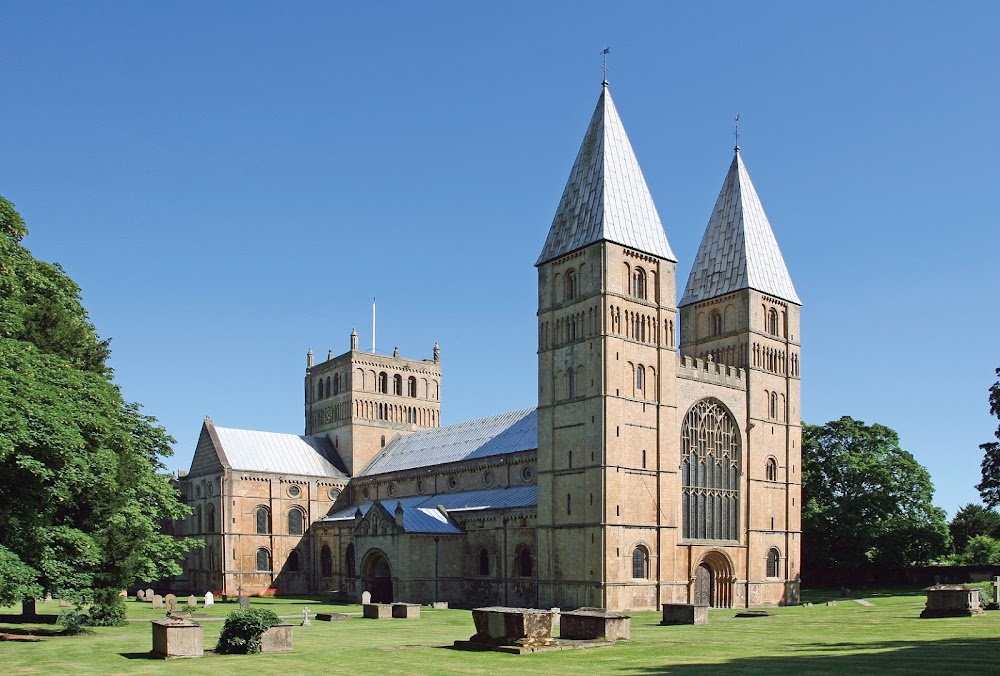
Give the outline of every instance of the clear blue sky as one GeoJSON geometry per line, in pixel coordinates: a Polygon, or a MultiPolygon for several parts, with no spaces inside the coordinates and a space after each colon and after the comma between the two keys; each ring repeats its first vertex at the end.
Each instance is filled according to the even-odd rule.
{"type": "Polygon", "coordinates": [[[436,340],[443,350],[443,421],[451,423],[535,404],[536,395],[535,262],[601,87],[600,50],[608,45],[611,88],[677,257],[681,289],[731,158],[733,115],[741,113],[741,148],[799,292],[803,307],[803,416],[814,424],[846,415],[891,426],[933,476],[939,505],[950,511],[977,498],[981,444],[997,426],[985,399],[999,363],[997,285],[1000,94],[997,42],[1000,3],[808,3],[502,2],[261,3],[0,2],[0,134],[0,193],[15,203],[32,231],[26,243],[39,258],[59,262],[79,284],[98,332],[112,339],[112,364],[126,397],[143,403],[178,441],[171,468],[187,468],[205,414],[222,426],[302,433],[305,351],[343,353],[353,326],[369,347],[371,298],[379,297],[378,350],[427,359],[436,340]]]}

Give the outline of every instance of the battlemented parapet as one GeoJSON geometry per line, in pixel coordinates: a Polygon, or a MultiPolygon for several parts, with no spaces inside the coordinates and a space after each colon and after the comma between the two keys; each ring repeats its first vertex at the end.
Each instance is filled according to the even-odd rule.
{"type": "Polygon", "coordinates": [[[746,370],[707,360],[703,360],[683,355],[678,355],[678,363],[677,376],[685,379],[702,381],[742,390],[747,390],[746,370]]]}

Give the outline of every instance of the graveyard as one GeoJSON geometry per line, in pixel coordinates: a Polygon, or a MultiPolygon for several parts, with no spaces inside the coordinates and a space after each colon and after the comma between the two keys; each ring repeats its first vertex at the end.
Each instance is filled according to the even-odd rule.
{"type": "MultiPolygon", "coordinates": [[[[837,590],[806,590],[803,605],[768,608],[770,616],[737,618],[738,609],[708,609],[706,623],[662,626],[663,614],[651,611],[630,612],[630,638],[599,649],[571,650],[520,655],[455,649],[455,642],[470,639],[477,631],[471,610],[422,607],[418,616],[407,610],[404,618],[364,619],[361,605],[330,604],[320,597],[250,598],[250,606],[270,609],[292,628],[294,651],[254,655],[216,655],[208,651],[202,658],[166,661],[152,657],[152,620],[165,620],[166,610],[132,597],[127,601],[129,623],[125,627],[96,628],[77,636],[61,636],[59,624],[17,622],[20,606],[0,609],[0,659],[5,674],[78,673],[231,673],[246,669],[259,673],[357,673],[361,667],[370,674],[397,671],[426,674],[473,673],[564,674],[601,672],[642,674],[669,673],[689,674],[742,673],[924,673],[947,670],[958,673],[996,673],[995,651],[1000,647],[1000,611],[967,616],[920,619],[928,598],[925,589],[857,589],[847,599],[837,590]],[[303,627],[303,610],[308,608],[310,621],[303,627]],[[323,614],[337,619],[333,622],[316,619],[323,614]]],[[[205,650],[215,647],[225,616],[241,606],[232,599],[206,607],[202,598],[189,618],[202,627],[205,650]]],[[[39,616],[56,616],[60,610],[57,600],[38,604],[39,616]]],[[[182,612],[189,599],[183,597],[178,610],[182,612]]]]}

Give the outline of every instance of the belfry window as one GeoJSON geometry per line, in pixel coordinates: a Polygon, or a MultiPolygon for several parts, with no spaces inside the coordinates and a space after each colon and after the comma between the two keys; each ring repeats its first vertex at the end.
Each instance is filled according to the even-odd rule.
{"type": "Polygon", "coordinates": [[[720,336],[723,332],[723,319],[721,313],[718,311],[713,311],[711,315],[711,336],[720,336]]]}
{"type": "Polygon", "coordinates": [[[388,375],[384,372],[379,372],[378,378],[377,385],[378,383],[377,391],[380,393],[388,393],[388,375]]]}
{"type": "Polygon", "coordinates": [[[645,368],[641,365],[636,366],[636,376],[635,380],[636,396],[639,397],[644,397],[645,377],[645,368]]]}
{"type": "Polygon", "coordinates": [[[705,399],[693,405],[685,417],[681,433],[682,529],[684,539],[705,540],[738,540],[740,434],[734,419],[717,401],[705,399]]]}
{"type": "Polygon", "coordinates": [[[393,378],[393,394],[401,397],[403,393],[402,388],[402,375],[396,374],[393,378]]]}
{"type": "Polygon", "coordinates": [[[778,315],[775,309],[771,308],[768,313],[768,333],[775,336],[779,336],[778,315]]]}
{"type": "Polygon", "coordinates": [[[564,282],[565,286],[565,300],[571,300],[576,298],[578,294],[578,281],[577,276],[574,270],[570,270],[566,273],[564,282]]]}
{"type": "Polygon", "coordinates": [[[335,395],[340,392],[340,374],[335,374],[333,378],[333,394],[335,395]]]}
{"type": "Polygon", "coordinates": [[[633,273],[632,284],[632,294],[635,298],[644,300],[647,299],[647,280],[645,271],[641,268],[636,267],[633,273]]]}
{"type": "Polygon", "coordinates": [[[777,481],[777,461],[773,458],[768,458],[766,461],[765,475],[767,481],[777,481]]]}
{"type": "Polygon", "coordinates": [[[570,368],[568,371],[568,397],[572,398],[576,396],[576,373],[574,369],[570,368]]]}
{"type": "Polygon", "coordinates": [[[415,377],[411,376],[408,379],[408,390],[407,395],[412,398],[417,398],[417,381],[415,377]]]}

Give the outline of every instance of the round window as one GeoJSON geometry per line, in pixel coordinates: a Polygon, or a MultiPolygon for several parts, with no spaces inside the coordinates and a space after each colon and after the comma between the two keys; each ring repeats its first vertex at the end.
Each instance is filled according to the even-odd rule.
{"type": "Polygon", "coordinates": [[[534,471],[532,466],[527,465],[522,468],[521,473],[521,477],[524,482],[530,482],[534,477],[534,471]]]}
{"type": "Polygon", "coordinates": [[[368,487],[365,487],[362,492],[363,498],[368,499],[370,495],[370,491],[368,487]]]}
{"type": "Polygon", "coordinates": [[[329,496],[331,500],[336,501],[340,497],[341,493],[340,489],[334,487],[329,490],[329,496]]]}
{"type": "Polygon", "coordinates": [[[424,481],[421,479],[419,479],[416,484],[416,489],[419,494],[423,494],[424,490],[424,481]]]}
{"type": "Polygon", "coordinates": [[[451,490],[455,490],[458,486],[458,482],[456,478],[452,476],[453,477],[449,477],[448,482],[448,486],[451,490]]]}
{"type": "Polygon", "coordinates": [[[388,487],[388,493],[391,497],[396,495],[396,485],[395,483],[391,483],[388,487]]]}
{"type": "Polygon", "coordinates": [[[492,470],[487,470],[483,476],[483,484],[488,487],[494,486],[495,481],[495,476],[492,470]]]}
{"type": "Polygon", "coordinates": [[[301,494],[301,490],[299,486],[295,485],[290,485],[287,490],[288,496],[295,498],[301,494]]]}

